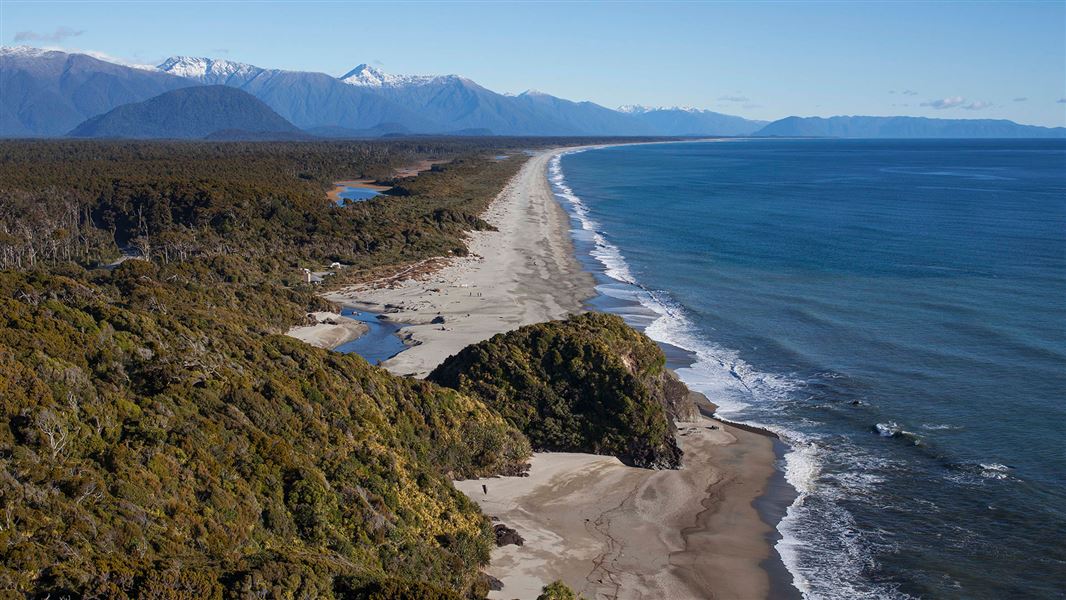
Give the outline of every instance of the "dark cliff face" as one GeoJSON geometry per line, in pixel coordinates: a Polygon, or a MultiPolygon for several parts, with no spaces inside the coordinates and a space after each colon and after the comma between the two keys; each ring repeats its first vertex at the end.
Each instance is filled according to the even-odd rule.
{"type": "Polygon", "coordinates": [[[578,451],[615,455],[631,465],[649,468],[679,468],[682,453],[676,444],[674,418],[690,419],[694,411],[687,388],[665,368],[665,356],[652,340],[628,327],[618,316],[589,313],[562,320],[523,327],[467,348],[447,360],[429,375],[430,380],[481,398],[528,436],[535,449],[554,451],[578,451]]]}

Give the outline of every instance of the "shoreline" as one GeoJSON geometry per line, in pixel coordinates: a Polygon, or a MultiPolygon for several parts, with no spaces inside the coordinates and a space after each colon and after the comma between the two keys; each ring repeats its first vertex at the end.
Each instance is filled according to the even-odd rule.
{"type": "MultiPolygon", "coordinates": [[[[790,448],[776,432],[766,428],[720,418],[715,403],[697,404],[704,415],[736,428],[772,438],[774,468],[763,493],[754,498],[752,502],[763,522],[772,526],[765,538],[771,550],[761,566],[770,577],[769,598],[794,600],[803,596],[795,584],[795,576],[788,568],[776,545],[783,537],[778,527],[799,494],[788,481],[782,465],[790,448]]],[[[598,244],[595,240],[581,233],[587,231],[582,217],[567,197],[568,187],[563,183],[563,189],[557,190],[562,196],[561,201],[571,218],[578,260],[596,279],[598,289],[604,286],[618,291],[622,288],[630,288],[634,291],[646,291],[638,284],[626,283],[608,274],[609,270],[594,254],[598,244]]],[[[586,302],[586,309],[621,315],[631,327],[643,332],[649,324],[661,316],[629,293],[620,294],[601,291],[586,302]]],[[[667,367],[676,371],[690,367],[699,360],[694,352],[665,341],[655,340],[666,354],[667,367]]],[[[731,139],[708,139],[692,141],[709,142],[742,141],[731,139]]],[[[596,146],[579,150],[592,150],[608,146],[596,146]]]]}
{"type": "Polygon", "coordinates": [[[761,520],[751,500],[762,492],[773,471],[773,440],[700,415],[695,421],[679,422],[678,442],[685,454],[682,469],[657,471],[625,466],[615,457],[573,453],[535,453],[528,476],[457,481],[455,486],[477,502],[485,513],[516,530],[525,540],[523,546],[505,546],[495,549],[487,573],[503,581],[503,589],[489,594],[490,599],[535,598],[543,585],[559,578],[585,598],[760,598],[770,596],[770,579],[761,565],[769,556],[766,538],[774,529],[761,520]]]}
{"type": "Polygon", "coordinates": [[[469,255],[442,260],[444,266],[437,270],[416,270],[406,279],[394,278],[347,287],[326,295],[328,300],[361,310],[382,313],[407,324],[401,335],[415,344],[381,365],[396,374],[423,377],[444,360],[467,346],[523,325],[557,319],[583,310],[584,302],[595,294],[593,279],[574,258],[574,246],[569,234],[569,216],[555,200],[544,173],[551,157],[560,150],[542,152],[530,158],[481,216],[498,230],[468,232],[469,255]]]}
{"type": "MultiPolygon", "coordinates": [[[[769,564],[775,559],[771,540],[776,531],[756,505],[777,471],[774,439],[764,433],[701,415],[696,423],[679,423],[678,441],[687,454],[680,470],[658,471],[626,467],[613,457],[562,453],[536,453],[529,477],[464,481],[455,485],[527,540],[525,544],[494,549],[487,571],[506,585],[489,598],[536,598],[542,586],[558,578],[588,597],[752,598],[772,595],[769,564]],[[481,494],[483,484],[494,492],[481,494]]],[[[554,319],[593,308],[598,276],[582,261],[572,231],[572,215],[556,197],[548,178],[548,162],[562,153],[602,146],[557,148],[533,155],[482,215],[499,231],[469,233],[470,256],[448,259],[444,268],[405,279],[349,287],[327,296],[332,301],[361,310],[382,312],[410,324],[402,330],[403,338],[417,343],[381,365],[396,374],[423,377],[444,359],[468,345],[523,325],[554,319]]]]}

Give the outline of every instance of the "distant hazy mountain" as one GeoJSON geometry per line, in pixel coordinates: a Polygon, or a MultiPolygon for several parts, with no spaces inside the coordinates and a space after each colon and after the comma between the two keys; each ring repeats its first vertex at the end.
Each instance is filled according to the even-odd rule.
{"type": "Polygon", "coordinates": [[[1023,125],[1007,120],[975,119],[937,119],[913,117],[837,116],[832,118],[809,117],[790,117],[773,122],[754,134],[760,136],[815,137],[872,138],[1066,138],[1066,128],[1053,128],[1023,125]]]}
{"type": "Polygon", "coordinates": [[[306,136],[301,131],[261,101],[244,91],[221,85],[182,88],[167,92],[143,102],[127,104],[87,120],[69,133],[73,137],[200,139],[210,136],[214,139],[290,139],[306,136]]]}
{"type": "Polygon", "coordinates": [[[687,123],[668,122],[667,113],[631,114],[612,110],[590,102],[574,102],[531,90],[516,96],[493,92],[466,78],[455,75],[431,76],[391,75],[364,64],[338,78],[321,73],[266,69],[245,63],[200,57],[177,56],[166,60],[154,70],[111,64],[83,55],[24,48],[4,48],[0,71],[4,87],[0,107],[0,136],[38,136],[61,135],[91,117],[100,115],[121,105],[145,100],[168,90],[195,85],[223,85],[249,92],[297,127],[328,137],[367,137],[398,134],[589,135],[619,135],[736,134],[746,131],[745,120],[712,113],[684,113],[687,123]]]}
{"type": "Polygon", "coordinates": [[[43,137],[63,135],[88,118],[108,111],[118,106],[147,99],[173,89],[193,85],[197,82],[156,71],[128,67],[99,60],[83,54],[71,54],[21,46],[0,48],[0,137],[43,137]]]}
{"type": "Polygon", "coordinates": [[[462,130],[488,130],[501,135],[654,135],[644,125],[626,115],[589,102],[573,102],[533,91],[516,96],[501,94],[489,90],[466,78],[456,75],[392,75],[366,64],[361,64],[342,76],[341,80],[354,87],[373,91],[395,103],[435,121],[439,132],[462,130]]]}
{"type": "MultiPolygon", "coordinates": [[[[768,124],[702,109],[627,106],[615,111],[591,102],[576,102],[535,91],[514,95],[496,93],[464,77],[453,75],[392,75],[363,63],[339,78],[321,73],[268,69],[227,60],[183,56],[171,57],[155,68],[118,65],[83,55],[24,47],[0,47],[0,137],[60,136],[77,126],[81,132],[111,131],[102,135],[124,135],[116,120],[143,114],[122,112],[83,130],[78,124],[126,104],[137,103],[175,89],[219,85],[246,91],[295,126],[320,136],[335,138],[379,137],[386,135],[596,135],[699,136],[732,135],[898,138],[1066,137],[1066,129],[1019,125],[1007,120],[956,120],[909,117],[791,117],[768,124]]],[[[208,107],[205,122],[221,126],[202,135],[260,138],[261,134],[233,123],[216,123],[209,119],[233,112],[231,107],[208,107]]],[[[195,97],[205,102],[230,98],[217,92],[195,97]]],[[[131,135],[156,136],[147,129],[139,130],[130,123],[131,135]]],[[[262,118],[262,111],[251,109],[251,122],[262,118]]],[[[190,121],[188,131],[202,131],[190,121]]]]}
{"type": "Polygon", "coordinates": [[[533,90],[529,90],[513,98],[515,104],[525,107],[543,122],[555,121],[557,128],[556,133],[563,135],[664,135],[629,115],[613,110],[591,102],[575,102],[533,90]]]}
{"type": "Polygon", "coordinates": [[[628,105],[619,108],[619,112],[631,115],[659,135],[680,136],[720,135],[728,136],[749,135],[766,125],[768,121],[756,121],[703,109],[684,107],[650,107],[635,105],[628,105]]]}
{"type": "Polygon", "coordinates": [[[267,69],[231,61],[181,56],[168,59],[157,67],[162,71],[206,84],[221,84],[241,89],[255,96],[297,126],[306,129],[329,127],[359,130],[374,128],[383,123],[399,123],[412,130],[423,131],[438,129],[438,124],[393,102],[370,90],[348,85],[336,78],[320,73],[267,69]]]}

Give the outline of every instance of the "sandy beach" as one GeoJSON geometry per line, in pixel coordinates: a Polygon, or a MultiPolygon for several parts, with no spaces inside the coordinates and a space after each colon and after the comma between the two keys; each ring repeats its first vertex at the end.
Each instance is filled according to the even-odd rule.
{"type": "MultiPolygon", "coordinates": [[[[764,598],[769,592],[769,577],[760,564],[770,556],[769,526],[761,520],[752,502],[763,492],[773,471],[773,445],[770,437],[700,416],[695,422],[679,423],[679,442],[685,453],[683,469],[660,471],[628,467],[613,457],[564,453],[537,453],[528,476],[456,482],[457,487],[479,503],[485,512],[518,531],[526,543],[496,548],[487,572],[503,582],[504,588],[489,597],[534,599],[544,585],[559,578],[588,598],[764,598]]],[[[569,232],[570,219],[552,194],[546,175],[548,161],[562,150],[557,149],[533,155],[482,216],[499,231],[469,233],[470,257],[444,259],[441,269],[414,267],[397,276],[344,289],[328,296],[331,300],[365,310],[388,313],[388,318],[412,324],[400,332],[414,345],[382,365],[395,373],[423,377],[441,361],[468,345],[522,325],[560,318],[582,309],[582,302],[594,295],[593,277],[578,264],[569,232]]]]}
{"type": "Polygon", "coordinates": [[[402,331],[415,345],[382,365],[397,374],[423,377],[444,359],[466,346],[523,325],[561,318],[582,309],[582,302],[594,294],[593,279],[577,262],[569,232],[569,217],[554,198],[545,175],[548,161],[557,151],[542,152],[530,158],[482,216],[499,231],[470,232],[468,240],[470,256],[450,259],[441,270],[400,281],[391,280],[347,288],[327,296],[332,301],[376,312],[389,312],[390,319],[413,324],[402,331]]]}
{"type": "Polygon", "coordinates": [[[559,578],[587,599],[626,598],[686,599],[691,598],[751,599],[767,597],[769,577],[760,564],[771,552],[765,538],[771,528],[761,520],[751,503],[763,490],[773,470],[772,439],[703,417],[693,422],[679,423],[679,442],[685,453],[683,469],[657,471],[628,467],[613,457],[565,453],[537,453],[528,476],[459,481],[455,486],[476,501],[487,515],[516,530],[524,539],[523,546],[509,545],[495,549],[488,573],[504,582],[502,590],[490,593],[489,598],[535,599],[544,585],[559,578]]]}
{"type": "Polygon", "coordinates": [[[317,322],[312,325],[296,326],[291,328],[286,334],[290,336],[320,348],[331,349],[358,338],[367,332],[368,326],[360,321],[331,312],[316,312],[308,314],[317,322]]]}

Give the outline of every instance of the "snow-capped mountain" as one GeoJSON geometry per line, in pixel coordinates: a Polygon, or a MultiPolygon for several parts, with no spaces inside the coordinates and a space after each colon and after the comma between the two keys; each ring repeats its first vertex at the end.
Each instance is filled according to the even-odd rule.
{"type": "Polygon", "coordinates": [[[205,84],[221,84],[241,89],[261,100],[287,120],[304,129],[321,128],[339,128],[347,130],[364,130],[373,128],[383,123],[401,123],[415,131],[434,131],[436,124],[383,97],[372,89],[349,85],[329,75],[322,73],[268,69],[244,63],[204,57],[174,56],[165,61],[157,67],[163,72],[195,80],[205,84]]]}
{"type": "Polygon", "coordinates": [[[202,57],[175,56],[169,58],[157,66],[158,70],[174,75],[197,80],[209,84],[226,84],[232,80],[239,80],[244,83],[266,70],[252,65],[221,59],[214,59],[202,57]]]}
{"type": "Polygon", "coordinates": [[[0,57],[41,57],[58,51],[29,46],[20,45],[16,46],[0,46],[0,57]]]}
{"type": "Polygon", "coordinates": [[[351,85],[374,88],[411,86],[428,84],[438,79],[456,79],[459,77],[452,75],[444,76],[422,75],[395,75],[387,73],[368,64],[361,64],[340,77],[342,81],[351,85]]]}
{"type": "Polygon", "coordinates": [[[255,96],[283,117],[304,130],[329,131],[330,135],[381,130],[444,134],[459,131],[484,131],[499,135],[739,135],[753,132],[761,123],[699,109],[629,106],[616,111],[590,102],[574,102],[531,89],[518,95],[496,93],[465,77],[454,75],[393,75],[364,63],[338,78],[322,73],[269,69],[234,61],[206,57],[174,56],[148,72],[88,56],[22,46],[0,49],[0,77],[4,86],[0,111],[0,134],[19,136],[61,135],[88,118],[131,102],[139,102],[172,89],[196,85],[222,85],[237,88],[255,96]]]}
{"type": "Polygon", "coordinates": [[[688,106],[663,106],[653,107],[642,105],[630,105],[621,105],[617,110],[627,114],[642,114],[659,111],[677,111],[694,113],[705,112],[713,112],[706,109],[701,109],[688,106]]]}
{"type": "Polygon", "coordinates": [[[517,95],[496,93],[460,75],[400,75],[390,74],[368,64],[361,64],[339,78],[350,85],[374,91],[409,110],[439,123],[441,132],[464,130],[488,130],[498,134],[517,135],[622,135],[651,134],[643,125],[615,111],[590,103],[575,103],[533,90],[517,95]]]}

